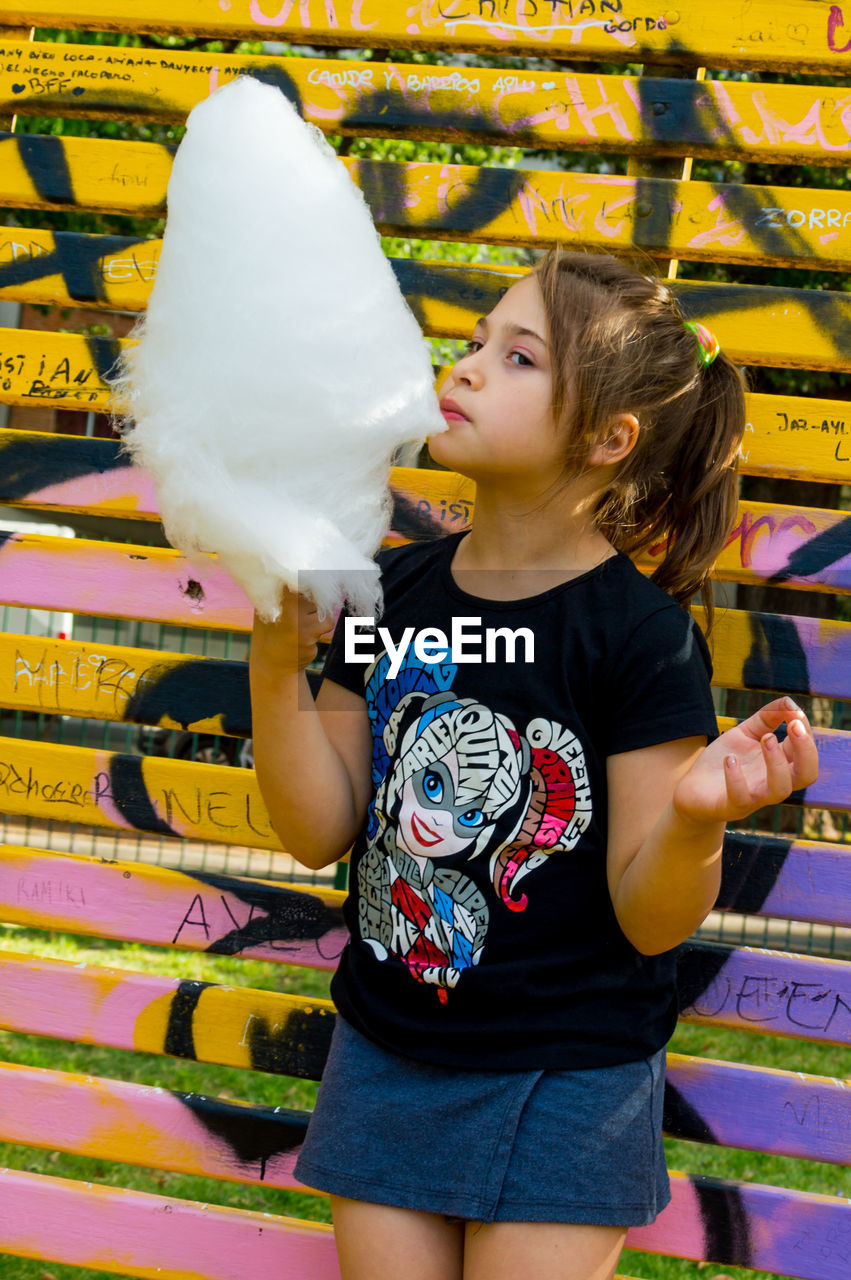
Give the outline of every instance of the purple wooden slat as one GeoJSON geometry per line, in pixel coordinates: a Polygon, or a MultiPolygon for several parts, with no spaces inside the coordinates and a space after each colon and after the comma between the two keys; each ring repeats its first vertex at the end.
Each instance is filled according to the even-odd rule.
{"type": "Polygon", "coordinates": [[[695,942],[684,947],[679,957],[678,972],[683,1016],[686,1020],[839,1044],[851,1043],[851,963],[751,948],[733,948],[695,942]]]}
{"type": "Polygon", "coordinates": [[[851,927],[851,847],[728,831],[724,843],[724,872],[717,908],[749,914],[851,927]]]}
{"type": "Polygon", "coordinates": [[[841,810],[851,809],[851,734],[839,730],[815,729],[814,734],[819,752],[819,775],[817,781],[803,792],[795,794],[794,798],[809,806],[841,810]]]}
{"type": "Polygon", "coordinates": [[[664,1128],[671,1137],[737,1147],[847,1165],[851,1164],[851,1081],[668,1054],[664,1128]]]}

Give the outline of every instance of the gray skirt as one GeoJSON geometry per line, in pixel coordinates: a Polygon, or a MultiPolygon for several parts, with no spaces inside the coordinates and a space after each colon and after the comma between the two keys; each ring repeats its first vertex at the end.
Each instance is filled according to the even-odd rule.
{"type": "Polygon", "coordinates": [[[671,1199],[661,1134],[665,1052],[619,1066],[565,1071],[471,1071],[437,1067],[392,1054],[362,1037],[339,1015],[316,1106],[295,1171],[302,1183],[328,1194],[475,1221],[544,1221],[629,1227],[651,1223],[671,1199]]]}

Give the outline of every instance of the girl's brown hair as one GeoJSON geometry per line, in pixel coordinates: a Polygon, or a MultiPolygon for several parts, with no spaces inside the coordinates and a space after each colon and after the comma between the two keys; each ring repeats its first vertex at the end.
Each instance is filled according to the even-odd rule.
{"type": "Polygon", "coordinates": [[[634,413],[640,427],[636,444],[596,502],[596,524],[614,546],[632,556],[661,544],[665,553],[651,578],[684,605],[700,590],[712,621],[709,572],[733,525],[737,503],[737,454],[745,424],[744,383],[740,372],[722,352],[708,367],[700,364],[698,340],[685,326],[682,311],[663,280],[644,275],[610,256],[577,254],[553,250],[534,269],[548,317],[553,383],[553,414],[569,442],[565,472],[574,475],[583,470],[593,445],[604,441],[613,415],[634,413]]]}

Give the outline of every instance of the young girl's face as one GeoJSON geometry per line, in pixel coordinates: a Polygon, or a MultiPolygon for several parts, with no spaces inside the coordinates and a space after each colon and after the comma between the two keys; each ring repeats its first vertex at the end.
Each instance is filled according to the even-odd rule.
{"type": "Polygon", "coordinates": [[[428,441],[432,456],[436,462],[478,480],[515,478],[518,483],[551,484],[563,471],[563,452],[552,416],[552,380],[548,349],[546,315],[538,284],[531,276],[512,286],[489,315],[477,323],[467,353],[453,368],[442,386],[440,404],[450,429],[428,441]]]}

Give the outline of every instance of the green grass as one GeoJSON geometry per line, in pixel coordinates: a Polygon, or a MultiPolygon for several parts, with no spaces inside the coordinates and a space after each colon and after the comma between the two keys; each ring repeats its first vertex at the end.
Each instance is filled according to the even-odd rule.
{"type": "MultiPolygon", "coordinates": [[[[270,1105],[310,1109],[315,1095],[315,1083],[257,1072],[0,1031],[0,1060],[125,1080],[270,1105]]],[[[312,997],[327,996],[330,974],[290,966],[82,938],[0,925],[0,949],[211,982],[293,992],[312,997]]],[[[0,1165],[69,1178],[107,1183],[147,1192],[328,1222],[330,1218],[325,1198],[153,1170],[45,1150],[0,1144],[0,1165]]],[[[825,1194],[851,1196],[851,1172],[823,1163],[677,1141],[666,1141],[669,1167],[683,1172],[780,1185],[825,1194]]],[[[680,1052],[835,1077],[848,1075],[847,1049],[702,1027],[681,1025],[670,1048],[680,1052]]],[[[765,1274],[721,1265],[689,1262],[627,1251],[619,1273],[654,1280],[712,1280],[721,1273],[742,1280],[762,1280],[765,1274]]],[[[0,1256],[0,1280],[94,1280],[105,1273],[0,1256]]]]}

